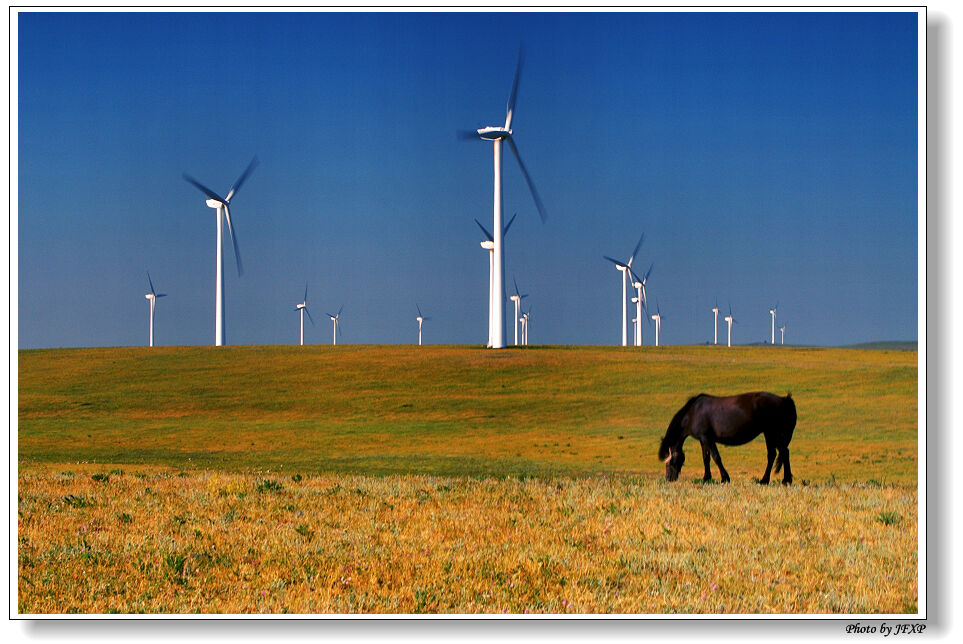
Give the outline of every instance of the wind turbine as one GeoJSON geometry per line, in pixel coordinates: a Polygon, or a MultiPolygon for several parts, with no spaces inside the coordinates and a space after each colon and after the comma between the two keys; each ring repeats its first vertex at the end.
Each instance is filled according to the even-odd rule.
{"type": "Polygon", "coordinates": [[[714,315],[714,345],[718,345],[718,315],[719,309],[717,299],[715,305],[711,310],[713,311],[714,315]]]}
{"type": "Polygon", "coordinates": [[[337,345],[337,335],[340,331],[339,325],[339,321],[340,315],[343,309],[343,304],[336,315],[327,314],[333,323],[333,345],[337,345]]]}
{"type": "Polygon", "coordinates": [[[258,163],[256,155],[240,176],[234,183],[224,199],[184,172],[183,178],[196,187],[207,196],[206,205],[216,210],[217,215],[216,258],[215,320],[215,346],[222,346],[224,342],[225,322],[223,278],[223,265],[222,242],[223,221],[226,221],[228,229],[233,245],[239,278],[243,272],[238,246],[231,221],[229,210],[230,202],[258,163]]]}
{"type": "Polygon", "coordinates": [[[780,327],[781,335],[781,344],[784,345],[785,332],[787,324],[784,324],[784,325],[780,327]]]}
{"type": "Polygon", "coordinates": [[[150,313],[149,336],[149,346],[153,347],[153,331],[154,313],[156,298],[167,296],[164,293],[158,294],[155,291],[148,271],[147,274],[150,287],[150,293],[144,295],[149,302],[150,313]]]}
{"type": "Polygon", "coordinates": [[[517,347],[519,343],[518,332],[518,324],[521,298],[528,297],[528,294],[520,294],[517,284],[517,280],[513,277],[513,281],[515,290],[515,294],[510,296],[510,300],[514,302],[515,311],[514,316],[515,321],[514,326],[514,343],[517,347]]]}
{"type": "Polygon", "coordinates": [[[635,341],[636,346],[642,346],[642,329],[641,320],[645,319],[642,314],[644,309],[647,315],[647,297],[645,287],[654,265],[653,262],[643,277],[640,278],[631,268],[628,269],[633,281],[633,285],[637,291],[637,297],[633,299],[637,307],[637,318],[639,322],[637,325],[635,341]]]}
{"type": "Polygon", "coordinates": [[[771,344],[774,345],[775,343],[774,339],[775,325],[776,312],[778,307],[778,302],[773,308],[769,310],[771,317],[772,326],[771,331],[771,344]]]}
{"type": "Polygon", "coordinates": [[[418,323],[418,345],[421,346],[422,344],[422,325],[423,321],[432,319],[429,317],[424,317],[421,311],[420,312],[420,308],[416,303],[416,308],[418,312],[416,319],[418,323]]]}
{"type": "Polygon", "coordinates": [[[728,323],[728,342],[727,346],[731,348],[731,334],[732,326],[735,322],[735,321],[732,315],[731,306],[731,302],[729,305],[729,315],[723,319],[728,323]]]}
{"type": "Polygon", "coordinates": [[[627,262],[620,261],[607,256],[602,256],[607,260],[613,262],[622,274],[623,291],[622,296],[622,346],[627,346],[627,325],[626,321],[627,315],[626,295],[628,274],[635,256],[642,244],[645,236],[643,232],[632,254],[627,262]]]}
{"type": "Polygon", "coordinates": [[[307,308],[306,300],[308,287],[306,282],[304,297],[302,303],[297,304],[295,310],[300,312],[300,345],[303,346],[303,321],[304,315],[306,312],[313,327],[314,323],[313,319],[307,308]]]}
{"type": "MultiPolygon", "coordinates": [[[[488,302],[489,306],[488,323],[488,338],[487,347],[491,348],[492,344],[493,314],[493,306],[494,292],[493,288],[494,270],[494,244],[493,237],[489,231],[475,218],[475,223],[479,226],[486,237],[486,240],[480,243],[481,247],[488,251],[489,259],[489,297],[488,302]]],[[[503,232],[503,239],[507,236],[507,232],[518,214],[516,212],[505,226],[503,232]]]]}
{"type": "Polygon", "coordinates": [[[502,217],[502,189],[501,185],[502,173],[501,161],[502,143],[507,142],[517,161],[535,202],[536,207],[543,223],[547,216],[545,209],[519,153],[513,138],[511,126],[516,100],[520,73],[522,67],[523,55],[520,49],[513,85],[507,105],[507,112],[504,126],[490,126],[462,133],[463,138],[479,138],[493,142],[494,159],[493,230],[495,234],[492,240],[493,264],[491,287],[492,299],[492,335],[491,348],[504,348],[504,263],[502,217]]]}
{"type": "Polygon", "coordinates": [[[655,346],[659,347],[659,340],[661,325],[662,317],[660,309],[657,301],[657,313],[652,315],[651,317],[655,322],[655,346]]]}
{"type": "Polygon", "coordinates": [[[528,345],[528,333],[530,326],[530,322],[532,318],[531,314],[532,308],[530,305],[528,311],[524,312],[521,317],[522,327],[523,331],[522,336],[522,345],[528,345]]]}

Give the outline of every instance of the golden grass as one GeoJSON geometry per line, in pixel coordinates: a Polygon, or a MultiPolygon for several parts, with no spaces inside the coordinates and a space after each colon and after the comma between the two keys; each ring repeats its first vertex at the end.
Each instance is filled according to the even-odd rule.
{"type": "Polygon", "coordinates": [[[530,479],[483,479],[418,476],[301,476],[177,470],[138,466],[46,465],[21,468],[18,474],[18,613],[425,613],[869,614],[914,613],[917,609],[917,492],[913,487],[855,484],[763,487],[736,479],[731,485],[672,484],[637,476],[530,479]]]}

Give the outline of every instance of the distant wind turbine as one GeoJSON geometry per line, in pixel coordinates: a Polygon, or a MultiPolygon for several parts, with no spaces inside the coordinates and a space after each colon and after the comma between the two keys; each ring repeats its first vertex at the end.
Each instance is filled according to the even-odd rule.
{"type": "Polygon", "coordinates": [[[655,322],[655,346],[659,346],[659,341],[661,326],[662,317],[660,309],[657,301],[657,313],[652,315],[651,317],[655,322]]]}
{"type": "Polygon", "coordinates": [[[156,298],[167,296],[164,293],[156,294],[148,271],[147,273],[150,289],[150,293],[144,295],[149,302],[150,315],[149,330],[149,346],[153,348],[153,337],[154,317],[154,313],[156,298]]]}
{"type": "Polygon", "coordinates": [[[514,343],[516,346],[519,344],[518,325],[520,310],[520,304],[522,298],[528,297],[528,294],[520,294],[518,289],[517,280],[513,277],[515,292],[509,299],[514,302],[514,317],[515,321],[514,326],[514,343]]]}
{"type": "Polygon", "coordinates": [[[463,138],[479,138],[493,142],[494,158],[493,236],[493,276],[491,289],[492,295],[492,348],[504,348],[504,263],[502,217],[502,191],[501,184],[502,174],[501,159],[502,143],[507,142],[517,161],[535,202],[536,207],[543,223],[547,216],[545,209],[519,153],[513,138],[511,126],[516,101],[519,80],[523,59],[523,54],[520,48],[512,90],[508,101],[506,118],[504,126],[490,126],[462,133],[463,138]]]}
{"type": "Polygon", "coordinates": [[[769,310],[771,317],[772,326],[771,333],[771,344],[774,345],[775,343],[774,339],[775,325],[776,312],[778,307],[778,302],[773,308],[769,310]]]}
{"type": "Polygon", "coordinates": [[[718,345],[718,315],[719,311],[717,299],[715,305],[711,310],[714,314],[714,345],[718,345]]]}
{"type": "Polygon", "coordinates": [[[781,344],[784,345],[785,332],[787,324],[784,324],[784,325],[780,327],[781,335],[781,344]]]}
{"type": "Polygon", "coordinates": [[[643,343],[641,320],[647,319],[643,315],[643,310],[647,316],[647,303],[646,284],[654,266],[653,262],[643,277],[640,278],[631,268],[628,269],[633,281],[633,285],[637,291],[637,297],[632,299],[636,304],[637,310],[636,314],[639,321],[637,325],[636,332],[635,345],[641,347],[643,343]]]}
{"type": "Polygon", "coordinates": [[[295,310],[300,312],[300,345],[303,346],[303,321],[304,315],[306,312],[313,327],[314,323],[313,318],[308,310],[306,302],[308,287],[306,282],[303,301],[301,303],[297,304],[295,310]]]}
{"type": "MultiPolygon", "coordinates": [[[[492,347],[493,326],[494,292],[493,288],[494,272],[494,243],[492,234],[475,218],[475,222],[486,236],[486,240],[480,243],[481,247],[488,251],[489,261],[489,293],[488,304],[489,308],[488,323],[488,338],[487,347],[492,347]]],[[[507,235],[507,233],[516,217],[518,213],[515,213],[505,226],[503,230],[503,240],[507,235]]]]}
{"type": "Polygon", "coordinates": [[[215,346],[222,346],[224,342],[225,328],[225,316],[223,278],[223,264],[222,241],[223,221],[226,221],[228,229],[233,245],[237,268],[239,277],[243,272],[242,265],[235,233],[232,224],[229,211],[230,202],[258,163],[256,155],[241,175],[234,183],[224,199],[184,172],[183,178],[196,187],[208,197],[206,204],[211,208],[215,209],[217,214],[216,261],[215,318],[215,346]]]}
{"type": "Polygon", "coordinates": [[[627,297],[627,289],[628,273],[634,260],[635,256],[642,244],[645,236],[643,232],[632,254],[627,262],[614,259],[607,256],[602,256],[607,260],[615,264],[616,268],[622,273],[622,282],[623,286],[622,301],[622,317],[621,321],[622,329],[622,346],[627,346],[627,307],[626,303],[627,297]]]}
{"type": "Polygon", "coordinates": [[[732,315],[731,304],[730,302],[729,307],[729,315],[723,319],[728,323],[728,344],[727,346],[731,347],[731,336],[732,326],[735,322],[735,321],[732,315]]]}
{"type": "Polygon", "coordinates": [[[336,315],[327,314],[333,323],[333,345],[337,345],[337,336],[340,331],[339,321],[341,313],[343,309],[343,304],[336,315]]]}
{"type": "Polygon", "coordinates": [[[422,344],[422,327],[423,321],[432,319],[429,317],[424,317],[420,309],[416,302],[416,308],[418,312],[416,319],[418,323],[418,345],[421,346],[422,344]]]}

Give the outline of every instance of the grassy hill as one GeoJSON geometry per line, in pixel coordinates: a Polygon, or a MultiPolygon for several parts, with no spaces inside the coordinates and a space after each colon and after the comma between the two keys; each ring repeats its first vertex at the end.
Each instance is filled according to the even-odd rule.
{"type": "MultiPolygon", "coordinates": [[[[776,347],[527,347],[495,351],[463,346],[285,346],[112,348],[19,351],[18,369],[18,455],[21,463],[70,463],[155,464],[195,470],[386,475],[415,473],[451,476],[540,476],[626,473],[657,478],[663,472],[656,450],[670,418],[689,396],[700,392],[726,394],[755,390],[792,391],[800,415],[791,450],[796,481],[865,481],[912,483],[917,482],[917,353],[910,351],[776,347]]],[[[766,460],[762,438],[745,447],[721,448],[723,460],[734,479],[760,476],[766,460]]],[[[698,447],[690,441],[684,479],[702,477],[698,447]]]]}

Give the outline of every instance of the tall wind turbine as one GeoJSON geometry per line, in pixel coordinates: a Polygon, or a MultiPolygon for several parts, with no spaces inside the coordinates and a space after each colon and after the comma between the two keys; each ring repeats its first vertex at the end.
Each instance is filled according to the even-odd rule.
{"type": "MultiPolygon", "coordinates": [[[[489,293],[488,304],[489,308],[488,317],[488,336],[487,347],[491,348],[492,344],[493,314],[493,306],[494,292],[493,288],[494,270],[494,244],[493,237],[489,231],[475,218],[475,223],[479,226],[486,237],[486,240],[480,243],[481,247],[488,251],[489,261],[489,293]]],[[[503,232],[503,239],[507,236],[507,232],[518,214],[516,212],[505,226],[503,232]]]]}
{"type": "Polygon", "coordinates": [[[153,331],[154,313],[156,298],[167,296],[163,293],[159,294],[155,292],[149,273],[147,273],[150,289],[150,293],[144,295],[149,302],[150,315],[149,332],[149,346],[153,347],[153,331]]]}
{"type": "Polygon", "coordinates": [[[784,326],[779,327],[779,328],[781,332],[781,344],[784,345],[785,332],[787,324],[782,325],[784,326]]]}
{"type": "Polygon", "coordinates": [[[778,302],[773,308],[769,310],[771,317],[772,324],[771,335],[771,344],[774,345],[775,343],[774,339],[775,325],[776,312],[778,307],[778,302]]]}
{"type": "Polygon", "coordinates": [[[518,330],[518,325],[520,310],[520,303],[522,298],[528,297],[528,294],[520,294],[518,289],[517,280],[513,277],[515,292],[509,299],[514,302],[514,317],[515,321],[514,326],[514,343],[517,347],[519,343],[518,330]]]}
{"type": "Polygon", "coordinates": [[[306,302],[308,287],[306,282],[304,297],[302,303],[297,304],[295,310],[300,312],[300,345],[303,346],[303,321],[304,315],[306,312],[313,327],[314,323],[313,319],[308,311],[306,302]]]}
{"type": "Polygon", "coordinates": [[[256,155],[240,176],[234,183],[224,199],[185,173],[183,175],[184,179],[196,187],[207,196],[206,205],[215,210],[217,215],[216,260],[215,319],[215,345],[220,346],[224,344],[225,324],[222,239],[223,222],[226,221],[233,246],[239,277],[243,272],[242,265],[237,243],[230,216],[229,209],[230,202],[258,163],[256,155]]]}
{"type": "Polygon", "coordinates": [[[336,315],[327,314],[333,323],[333,345],[337,345],[337,335],[340,331],[339,322],[340,315],[343,309],[343,304],[336,315]]]}
{"type": "Polygon", "coordinates": [[[719,311],[717,299],[715,305],[711,310],[714,314],[714,345],[718,345],[718,315],[719,311]]]}
{"type": "Polygon", "coordinates": [[[735,321],[732,315],[731,304],[730,302],[729,307],[729,315],[723,319],[728,323],[728,342],[727,346],[731,348],[731,336],[732,326],[735,322],[735,321]]]}
{"type": "Polygon", "coordinates": [[[502,217],[502,191],[501,184],[502,172],[501,155],[503,142],[507,142],[517,161],[535,202],[536,207],[543,223],[547,216],[545,209],[518,151],[511,128],[523,58],[522,51],[520,50],[512,89],[508,101],[506,118],[504,126],[491,126],[464,133],[462,138],[472,138],[479,137],[484,140],[492,141],[494,150],[493,245],[492,316],[492,348],[504,348],[504,263],[502,217]]]}
{"type": "Polygon", "coordinates": [[[630,267],[628,271],[633,281],[633,285],[637,291],[637,296],[631,300],[636,303],[637,311],[636,315],[639,322],[636,327],[635,345],[642,347],[642,326],[641,321],[645,319],[642,314],[643,310],[647,313],[647,297],[645,288],[649,277],[654,266],[653,262],[643,277],[640,278],[630,267]]]}
{"type": "Polygon", "coordinates": [[[607,256],[602,256],[607,260],[613,262],[618,270],[622,273],[622,282],[623,286],[622,301],[622,346],[627,346],[627,325],[626,321],[627,315],[627,306],[626,302],[627,296],[627,288],[628,274],[635,256],[642,244],[645,236],[643,232],[632,254],[627,262],[617,260],[607,256]]]}
{"type": "Polygon", "coordinates": [[[418,312],[416,319],[418,323],[418,345],[421,346],[422,344],[422,327],[423,321],[432,319],[429,317],[425,317],[420,310],[420,308],[416,303],[416,308],[418,312]]]}
{"type": "Polygon", "coordinates": [[[659,346],[659,341],[661,326],[662,317],[660,309],[657,302],[657,313],[652,315],[651,317],[655,322],[655,346],[659,346]]]}

